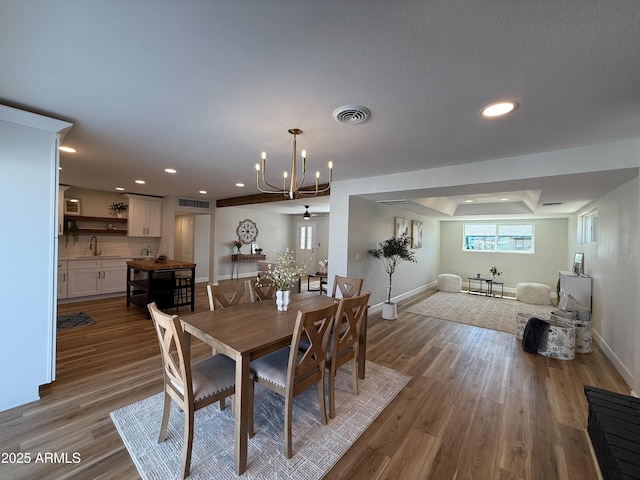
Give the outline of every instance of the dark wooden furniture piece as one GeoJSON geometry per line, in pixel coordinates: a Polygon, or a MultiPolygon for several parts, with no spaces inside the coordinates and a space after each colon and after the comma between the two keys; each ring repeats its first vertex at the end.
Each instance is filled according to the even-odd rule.
{"type": "Polygon", "coordinates": [[[236,272],[236,264],[240,262],[255,262],[262,261],[266,259],[266,255],[262,254],[231,254],[232,266],[232,270],[231,279],[233,279],[234,271],[236,275],[236,279],[238,279],[239,271],[239,265],[236,272]]]}
{"type": "Polygon", "coordinates": [[[196,264],[192,263],[173,260],[168,260],[163,263],[157,263],[152,260],[133,260],[127,262],[127,287],[126,306],[133,304],[146,311],[148,304],[155,302],[161,310],[175,308],[182,306],[191,306],[191,311],[195,311],[195,302],[194,289],[196,264]],[[190,272],[190,276],[184,275],[190,272]]]}
{"type": "MultiPolygon", "coordinates": [[[[246,470],[247,456],[247,437],[251,412],[249,387],[249,362],[284,347],[290,346],[298,311],[313,310],[327,306],[335,302],[334,298],[306,292],[292,295],[288,311],[278,311],[274,303],[266,301],[238,305],[234,307],[193,314],[181,319],[186,332],[215,348],[218,353],[223,353],[236,361],[236,393],[234,397],[235,435],[235,471],[239,476],[246,470]]],[[[359,378],[364,378],[364,373],[366,345],[366,316],[360,331],[359,345],[358,372],[359,378]]]]}
{"type": "Polygon", "coordinates": [[[631,480],[640,479],[640,399],[590,386],[585,385],[584,390],[588,403],[588,431],[601,471],[604,480],[631,480]]]}

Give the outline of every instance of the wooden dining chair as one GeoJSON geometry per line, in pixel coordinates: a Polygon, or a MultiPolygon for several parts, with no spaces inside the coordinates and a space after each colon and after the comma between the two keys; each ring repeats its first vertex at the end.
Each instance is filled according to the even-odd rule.
{"type": "Polygon", "coordinates": [[[276,288],[275,284],[269,283],[266,279],[260,280],[259,279],[250,281],[250,302],[255,303],[256,301],[271,300],[275,299],[276,288]]]}
{"type": "MultiPolygon", "coordinates": [[[[337,308],[337,302],[319,309],[298,312],[290,347],[284,348],[250,362],[250,369],[252,378],[255,382],[268,388],[284,397],[284,433],[285,455],[288,459],[292,457],[292,408],[293,398],[317,382],[318,394],[318,405],[321,423],[326,426],[327,420],[325,402],[324,378],[325,364],[329,335],[337,308]],[[309,347],[303,352],[298,350],[300,340],[303,336],[309,338],[309,347]]],[[[253,424],[251,424],[248,431],[253,432],[253,424]]]]}
{"type": "Polygon", "coordinates": [[[331,334],[329,349],[325,365],[329,373],[328,383],[329,387],[329,414],[330,418],[335,418],[335,381],[338,368],[350,361],[352,373],[351,379],[353,394],[359,395],[357,379],[358,367],[357,363],[359,343],[359,336],[363,318],[366,313],[370,292],[362,295],[340,299],[331,334]]]}
{"type": "Polygon", "coordinates": [[[166,438],[171,402],[175,401],[184,414],[184,433],[180,475],[183,480],[189,475],[192,453],[194,424],[194,412],[217,401],[220,401],[220,409],[224,408],[225,399],[235,393],[235,362],[224,355],[214,355],[191,365],[189,350],[185,342],[185,334],[178,316],[162,313],[154,302],[147,306],[154,324],[160,346],[163,367],[164,387],[164,401],[162,419],[157,443],[163,442],[166,438]]]}
{"type": "Polygon", "coordinates": [[[251,296],[251,281],[249,280],[244,281],[223,283],[217,285],[207,284],[207,291],[209,302],[210,312],[217,308],[226,308],[238,305],[244,303],[249,303],[251,296]]]}
{"type": "Polygon", "coordinates": [[[336,298],[336,294],[339,288],[339,290],[342,298],[347,298],[360,295],[363,283],[363,279],[359,278],[354,278],[346,277],[335,275],[332,292],[332,297],[336,298]]]}

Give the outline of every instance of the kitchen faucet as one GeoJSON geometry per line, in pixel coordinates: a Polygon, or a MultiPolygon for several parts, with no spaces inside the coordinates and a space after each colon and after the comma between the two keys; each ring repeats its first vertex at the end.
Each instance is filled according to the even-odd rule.
{"type": "Polygon", "coordinates": [[[97,244],[98,246],[98,241],[96,235],[92,236],[90,240],[90,244],[89,249],[92,250],[93,250],[93,254],[94,256],[98,256],[99,254],[97,244]],[[95,244],[94,242],[95,240],[95,244]]]}

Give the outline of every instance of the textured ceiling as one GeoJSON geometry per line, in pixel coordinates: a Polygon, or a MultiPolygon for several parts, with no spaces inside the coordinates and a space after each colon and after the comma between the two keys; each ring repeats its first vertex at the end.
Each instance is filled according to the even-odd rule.
{"type": "MultiPolygon", "coordinates": [[[[333,159],[335,181],[508,157],[639,137],[640,125],[640,4],[636,1],[579,0],[523,2],[501,1],[313,1],[309,0],[73,1],[0,0],[0,103],[54,116],[75,123],[64,143],[77,148],[78,154],[61,154],[61,182],[72,186],[111,191],[118,185],[133,193],[198,197],[200,188],[208,191],[207,198],[216,199],[256,193],[254,165],[263,149],[269,153],[268,167],[271,175],[288,167],[291,156],[290,127],[302,128],[298,147],[307,149],[309,169],[326,174],[326,162],[333,159]],[[362,104],[372,111],[372,119],[361,125],[347,126],[332,119],[333,109],[346,104],[362,104]],[[506,118],[484,120],[477,114],[484,104],[509,97],[521,106],[506,118]],[[165,167],[176,168],[175,176],[162,172],[165,167]],[[142,187],[132,182],[139,178],[148,182],[142,187]]],[[[503,184],[497,192],[523,191],[503,184]]]]}

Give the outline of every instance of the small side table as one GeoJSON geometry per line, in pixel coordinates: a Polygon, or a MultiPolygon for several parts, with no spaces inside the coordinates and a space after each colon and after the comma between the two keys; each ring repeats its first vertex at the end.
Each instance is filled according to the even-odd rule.
{"type": "Polygon", "coordinates": [[[497,298],[502,298],[503,298],[504,294],[504,283],[490,279],[486,280],[487,286],[487,296],[493,296],[497,298]],[[493,286],[496,285],[500,285],[501,289],[501,293],[499,297],[493,291],[493,286]]]}

